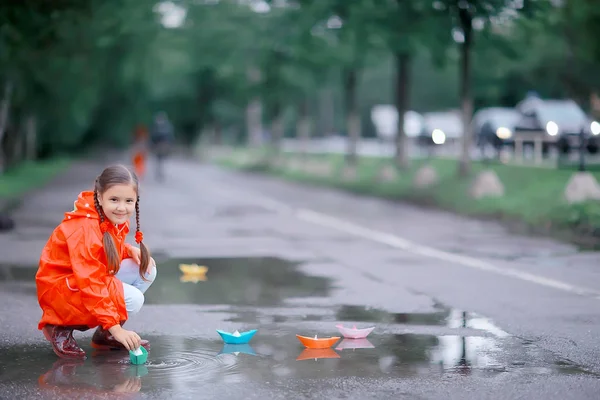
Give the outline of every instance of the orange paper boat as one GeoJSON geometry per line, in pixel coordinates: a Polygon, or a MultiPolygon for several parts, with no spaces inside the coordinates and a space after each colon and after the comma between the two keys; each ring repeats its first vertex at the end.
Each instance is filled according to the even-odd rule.
{"type": "Polygon", "coordinates": [[[305,347],[315,349],[319,349],[328,348],[334,345],[341,337],[335,337],[317,338],[316,334],[314,338],[300,335],[295,335],[298,339],[305,347]]]}

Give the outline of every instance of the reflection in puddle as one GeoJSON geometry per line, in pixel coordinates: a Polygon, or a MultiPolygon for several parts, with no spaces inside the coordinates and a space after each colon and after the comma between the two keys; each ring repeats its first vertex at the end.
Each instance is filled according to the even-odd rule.
{"type": "Polygon", "coordinates": [[[256,356],[256,353],[250,344],[224,344],[222,350],[217,355],[226,354],[233,354],[237,356],[241,353],[256,356]]]}
{"type": "Polygon", "coordinates": [[[147,368],[138,366],[124,365],[120,368],[116,368],[115,365],[106,364],[104,368],[94,368],[96,382],[90,382],[82,371],[85,367],[83,361],[68,360],[60,359],[55,361],[51,368],[40,376],[38,380],[38,385],[41,392],[54,398],[81,398],[86,395],[97,396],[104,394],[117,393],[134,393],[139,392],[142,388],[142,381],[141,377],[147,373],[147,368]],[[140,374],[140,369],[146,370],[140,374]]]}
{"type": "Polygon", "coordinates": [[[507,337],[510,335],[498,327],[489,319],[476,314],[440,306],[436,307],[438,311],[427,313],[390,313],[383,310],[361,306],[351,305],[343,305],[338,310],[336,314],[336,319],[340,321],[368,322],[428,326],[444,326],[450,328],[468,328],[482,330],[502,338],[507,337]]]}
{"type": "Polygon", "coordinates": [[[344,339],[336,346],[336,350],[353,349],[369,349],[375,347],[368,339],[364,338],[360,339],[344,339]]]}
{"type": "Polygon", "coordinates": [[[430,351],[430,358],[432,362],[437,364],[443,369],[452,369],[464,371],[469,371],[475,369],[497,368],[502,369],[502,365],[497,359],[500,349],[496,342],[492,338],[478,337],[446,336],[442,336],[438,338],[439,344],[430,351]]]}
{"type": "Polygon", "coordinates": [[[331,348],[315,349],[309,348],[305,348],[296,359],[297,361],[313,359],[316,360],[324,358],[340,358],[340,355],[331,348]]]}

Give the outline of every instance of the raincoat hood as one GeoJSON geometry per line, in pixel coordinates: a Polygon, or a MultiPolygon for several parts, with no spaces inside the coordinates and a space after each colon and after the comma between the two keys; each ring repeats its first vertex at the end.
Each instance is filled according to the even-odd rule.
{"type": "Polygon", "coordinates": [[[79,194],[77,199],[74,203],[74,207],[73,211],[65,213],[65,217],[63,221],[70,220],[76,218],[89,218],[99,220],[100,218],[94,204],[94,191],[84,191],[79,194]]]}

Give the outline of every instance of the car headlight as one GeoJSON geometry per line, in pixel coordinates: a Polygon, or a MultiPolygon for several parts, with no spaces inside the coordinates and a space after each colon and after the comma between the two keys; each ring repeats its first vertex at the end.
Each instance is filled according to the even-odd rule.
{"type": "Polygon", "coordinates": [[[500,127],[496,130],[496,134],[498,138],[503,139],[509,139],[512,135],[512,134],[511,130],[505,127],[500,127]]]}
{"type": "Polygon", "coordinates": [[[549,121],[546,126],[546,129],[547,133],[551,136],[555,136],[557,135],[559,130],[558,126],[555,122],[551,121],[549,121]]]}
{"type": "Polygon", "coordinates": [[[593,121],[590,126],[591,133],[595,136],[600,134],[600,123],[596,121],[593,121]]]}
{"type": "Polygon", "coordinates": [[[432,141],[436,144],[444,144],[446,139],[445,133],[440,129],[434,129],[432,132],[432,141]]]}

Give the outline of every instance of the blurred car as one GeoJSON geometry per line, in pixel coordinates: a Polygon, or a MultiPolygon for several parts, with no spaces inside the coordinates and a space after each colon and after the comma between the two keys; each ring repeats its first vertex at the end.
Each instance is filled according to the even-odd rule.
{"type": "Polygon", "coordinates": [[[473,118],[473,131],[475,142],[479,148],[483,148],[487,146],[491,146],[498,150],[504,145],[509,145],[513,143],[513,134],[515,126],[521,117],[521,114],[515,108],[495,107],[491,107],[482,109],[476,112],[473,118]]]}
{"type": "Polygon", "coordinates": [[[550,146],[556,146],[561,153],[566,153],[573,149],[578,148],[580,144],[580,135],[582,131],[587,149],[592,153],[596,153],[598,149],[600,130],[600,124],[587,116],[577,103],[570,99],[562,100],[546,100],[535,97],[530,97],[519,103],[517,108],[521,116],[515,127],[514,131],[524,137],[523,144],[533,144],[533,135],[543,133],[543,151],[546,152],[550,146]],[[526,139],[531,134],[531,140],[526,139]]]}
{"type": "MultiPolygon", "coordinates": [[[[382,104],[374,106],[371,111],[371,118],[374,125],[380,138],[386,140],[392,140],[397,136],[398,120],[398,113],[395,105],[382,104]]],[[[404,131],[407,137],[412,138],[420,136],[424,130],[424,119],[422,115],[415,111],[409,110],[404,113],[404,131]]]]}
{"type": "Polygon", "coordinates": [[[425,128],[424,132],[420,135],[419,140],[420,144],[441,145],[449,141],[454,141],[460,139],[463,134],[463,126],[460,111],[451,110],[453,111],[434,112],[430,112],[423,114],[425,128]]]}

